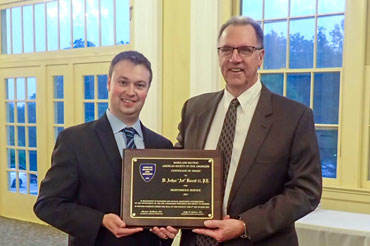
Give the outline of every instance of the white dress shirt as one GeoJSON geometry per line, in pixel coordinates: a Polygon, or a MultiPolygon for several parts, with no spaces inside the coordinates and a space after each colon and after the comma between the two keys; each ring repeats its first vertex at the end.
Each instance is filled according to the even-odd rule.
{"type": "MultiPolygon", "coordinates": [[[[254,85],[244,92],[237,98],[240,104],[240,105],[237,109],[237,119],[231,159],[229,171],[224,193],[223,210],[223,214],[227,215],[227,205],[231,188],[244,144],[250,125],[253,116],[259,99],[262,85],[259,79],[254,85]]],[[[224,94],[218,105],[206,142],[205,149],[212,150],[216,150],[218,141],[221,132],[225,116],[230,103],[234,98],[225,88],[224,94]]]]}
{"type": "MultiPolygon", "coordinates": [[[[126,127],[128,127],[124,122],[123,122],[111,113],[109,109],[107,109],[106,112],[107,117],[113,131],[114,136],[116,140],[117,145],[120,152],[121,157],[123,157],[123,151],[126,147],[126,135],[121,130],[126,127]]],[[[141,128],[141,124],[139,118],[133,125],[129,127],[133,127],[136,131],[136,133],[134,136],[134,142],[137,149],[143,149],[145,148],[143,135],[141,128]]]]}

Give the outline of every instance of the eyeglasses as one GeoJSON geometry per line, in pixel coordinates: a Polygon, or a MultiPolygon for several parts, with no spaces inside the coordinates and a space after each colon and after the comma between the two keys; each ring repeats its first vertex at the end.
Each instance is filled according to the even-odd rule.
{"type": "Polygon", "coordinates": [[[239,55],[244,57],[248,57],[252,55],[255,50],[260,50],[264,49],[261,47],[247,46],[233,47],[229,46],[226,46],[222,47],[218,47],[218,54],[223,57],[228,57],[232,55],[235,48],[237,50],[239,55]]]}

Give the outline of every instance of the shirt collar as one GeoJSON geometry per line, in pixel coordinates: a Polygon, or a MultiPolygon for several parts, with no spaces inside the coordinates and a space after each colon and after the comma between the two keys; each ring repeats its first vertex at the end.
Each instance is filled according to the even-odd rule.
{"type": "MultiPolygon", "coordinates": [[[[240,104],[241,108],[244,113],[247,109],[249,104],[258,96],[262,88],[262,84],[260,80],[258,79],[256,83],[249,88],[240,95],[237,98],[240,104]]],[[[226,88],[224,91],[224,105],[226,112],[231,102],[234,98],[234,97],[226,88]]]]}
{"type": "MultiPolygon", "coordinates": [[[[112,113],[108,108],[106,111],[107,118],[112,128],[114,134],[118,133],[119,132],[124,128],[128,126],[114,115],[112,113]]],[[[143,136],[141,126],[140,119],[139,119],[130,127],[133,127],[136,131],[137,134],[141,137],[143,136]]]]}

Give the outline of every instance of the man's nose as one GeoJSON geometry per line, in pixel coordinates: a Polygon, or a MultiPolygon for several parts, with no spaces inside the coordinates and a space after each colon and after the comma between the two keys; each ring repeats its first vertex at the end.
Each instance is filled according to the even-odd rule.
{"type": "Polygon", "coordinates": [[[233,49],[232,55],[231,56],[229,60],[231,62],[241,62],[241,60],[242,60],[240,55],[237,49],[233,49]]]}
{"type": "Polygon", "coordinates": [[[132,84],[130,84],[127,88],[126,93],[130,95],[134,95],[135,93],[135,86],[132,84]]]}

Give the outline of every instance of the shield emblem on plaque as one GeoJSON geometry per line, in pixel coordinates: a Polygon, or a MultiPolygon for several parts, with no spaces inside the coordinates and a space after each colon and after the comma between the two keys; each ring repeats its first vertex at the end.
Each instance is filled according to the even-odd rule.
{"type": "Polygon", "coordinates": [[[156,164],[152,163],[141,163],[139,167],[139,169],[140,175],[145,182],[149,182],[154,178],[156,170],[156,164]]]}

